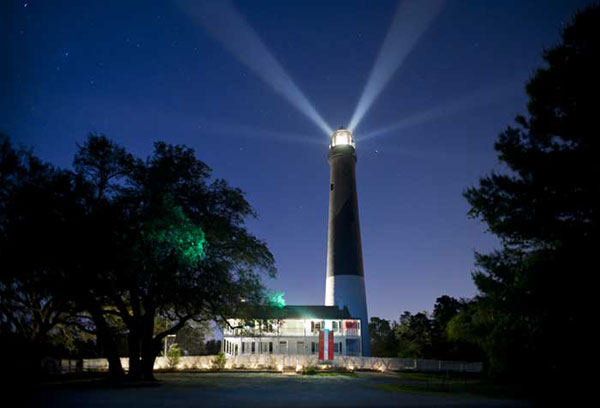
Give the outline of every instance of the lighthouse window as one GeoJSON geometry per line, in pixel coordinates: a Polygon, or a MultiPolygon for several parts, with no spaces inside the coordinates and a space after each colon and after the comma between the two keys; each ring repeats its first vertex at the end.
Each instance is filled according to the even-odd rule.
{"type": "Polygon", "coordinates": [[[333,191],[334,187],[334,185],[332,182],[330,185],[330,191],[333,191]]]}

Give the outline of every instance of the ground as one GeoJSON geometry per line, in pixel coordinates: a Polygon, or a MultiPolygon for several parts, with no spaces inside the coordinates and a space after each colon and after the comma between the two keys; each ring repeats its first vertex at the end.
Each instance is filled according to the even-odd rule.
{"type": "MultiPolygon", "coordinates": [[[[351,375],[312,376],[284,375],[277,373],[166,373],[157,375],[158,384],[118,386],[100,385],[96,382],[47,385],[30,394],[30,406],[61,407],[215,407],[332,407],[529,407],[526,402],[469,395],[461,392],[440,392],[430,378],[413,378],[393,373],[358,373],[351,375]]],[[[462,386],[456,382],[457,390],[462,386]]]]}

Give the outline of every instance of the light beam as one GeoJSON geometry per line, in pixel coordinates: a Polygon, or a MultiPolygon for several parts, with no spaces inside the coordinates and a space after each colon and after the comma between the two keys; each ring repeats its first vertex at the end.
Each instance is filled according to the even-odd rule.
{"type": "Polygon", "coordinates": [[[248,137],[253,138],[296,143],[317,145],[320,146],[327,146],[325,139],[316,139],[305,134],[285,132],[263,129],[245,125],[227,123],[218,123],[202,119],[197,127],[209,133],[220,134],[226,136],[248,137]]]}
{"type": "Polygon", "coordinates": [[[356,129],[366,113],[392,77],[395,71],[400,67],[419,39],[442,9],[445,2],[444,0],[405,0],[399,4],[394,17],[370,74],[362,94],[356,107],[348,127],[352,132],[356,129]]]}
{"type": "Polygon", "coordinates": [[[520,90],[517,83],[511,82],[507,82],[493,87],[487,88],[470,93],[455,99],[448,103],[436,106],[430,109],[413,114],[387,126],[363,134],[361,138],[361,142],[382,136],[391,132],[416,126],[443,117],[449,116],[459,112],[487,105],[503,98],[514,95],[520,90]]]}
{"type": "Polygon", "coordinates": [[[327,134],[328,136],[332,131],[308,99],[297,86],[259,37],[255,30],[250,26],[244,17],[229,0],[210,1],[206,0],[200,1],[183,1],[183,5],[188,14],[198,22],[235,57],[245,65],[276,92],[283,97],[327,134]]]}

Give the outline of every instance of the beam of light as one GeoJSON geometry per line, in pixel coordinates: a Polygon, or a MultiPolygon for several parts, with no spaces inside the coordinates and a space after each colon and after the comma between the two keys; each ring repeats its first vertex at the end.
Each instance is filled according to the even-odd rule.
{"type": "Polygon", "coordinates": [[[196,128],[211,134],[223,135],[229,137],[247,137],[259,139],[263,139],[282,142],[287,142],[323,146],[327,146],[327,141],[321,138],[317,139],[309,135],[298,133],[282,132],[257,128],[245,125],[225,123],[221,123],[200,119],[199,123],[196,128]]]}
{"type": "Polygon", "coordinates": [[[442,105],[438,105],[430,109],[413,114],[387,126],[363,134],[361,138],[362,142],[388,134],[392,132],[429,122],[438,118],[445,117],[489,104],[506,97],[511,96],[520,90],[516,83],[508,83],[491,88],[487,88],[462,96],[442,105]]]}
{"type": "Polygon", "coordinates": [[[234,6],[229,0],[212,1],[208,0],[194,1],[189,0],[183,2],[184,9],[235,57],[245,65],[276,92],[286,99],[297,109],[312,121],[328,135],[333,131],[326,123],[308,99],[297,86],[239,11],[234,6]]]}
{"type": "Polygon", "coordinates": [[[400,67],[419,39],[442,9],[445,2],[444,0],[406,0],[399,4],[394,17],[370,74],[362,94],[356,107],[348,127],[352,132],[356,129],[366,113],[392,77],[395,71],[400,67]]]}

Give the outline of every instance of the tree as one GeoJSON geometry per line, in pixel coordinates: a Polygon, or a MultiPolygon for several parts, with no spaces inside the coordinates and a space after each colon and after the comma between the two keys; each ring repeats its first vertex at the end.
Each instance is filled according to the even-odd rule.
{"type": "Polygon", "coordinates": [[[399,348],[398,356],[408,358],[431,358],[433,351],[433,335],[432,324],[426,312],[415,313],[414,315],[409,312],[404,312],[400,317],[399,322],[394,329],[399,348]]]}
{"type": "Polygon", "coordinates": [[[108,358],[110,378],[121,379],[124,375],[120,360],[120,344],[124,335],[127,339],[130,378],[152,379],[154,362],[164,338],[194,324],[203,324],[210,320],[222,321],[233,314],[242,302],[259,303],[266,301],[260,273],[275,276],[274,260],[266,245],[247,231],[243,222],[255,214],[240,189],[230,187],[223,179],[211,180],[209,167],[196,158],[193,149],[156,142],[154,152],[147,160],[136,159],[124,149],[104,136],[91,134],[75,155],[74,172],[57,169],[40,161],[28,152],[15,151],[6,138],[0,139],[0,224],[0,289],[3,293],[0,312],[3,335],[9,331],[45,344],[52,329],[64,325],[94,334],[104,356],[108,358]],[[164,328],[155,326],[157,318],[167,319],[172,323],[164,328]],[[34,331],[35,337],[25,333],[26,328],[34,331]]]}
{"type": "Polygon", "coordinates": [[[436,299],[431,321],[432,325],[432,357],[437,359],[448,360],[479,361],[483,358],[482,352],[478,346],[464,340],[454,338],[449,335],[449,325],[453,318],[468,308],[470,303],[468,300],[461,299],[457,299],[444,295],[436,299]]]}
{"type": "Polygon", "coordinates": [[[275,272],[272,255],[264,243],[249,233],[244,227],[245,218],[256,215],[239,189],[231,188],[224,180],[218,179],[210,182],[210,168],[196,158],[193,150],[182,146],[173,146],[160,142],[156,143],[153,155],[144,161],[129,159],[124,150],[102,136],[91,135],[76,156],[76,173],[94,188],[96,201],[90,208],[99,214],[99,219],[106,219],[104,213],[110,213],[112,221],[107,220],[116,249],[96,276],[101,276],[99,286],[106,291],[104,311],[118,317],[127,329],[131,377],[151,379],[155,359],[166,336],[175,333],[192,320],[204,322],[210,319],[222,319],[234,311],[242,301],[261,302],[265,297],[258,272],[264,271],[272,277],[275,272]],[[168,329],[156,331],[155,322],[157,315],[174,322],[168,329]]]}
{"type": "Polygon", "coordinates": [[[205,333],[209,328],[205,326],[199,326],[193,322],[189,322],[177,332],[175,341],[180,347],[184,355],[191,355],[195,356],[208,354],[206,353],[205,338],[205,333]]]}
{"type": "Polygon", "coordinates": [[[68,243],[72,243],[71,233],[79,221],[80,214],[74,205],[78,187],[69,172],[62,171],[40,160],[29,151],[14,148],[6,137],[0,135],[0,265],[0,323],[3,344],[19,345],[9,358],[15,355],[22,360],[15,367],[30,376],[38,374],[42,357],[52,348],[62,345],[66,346],[79,334],[68,328],[75,317],[76,310],[73,302],[60,291],[52,291],[58,276],[64,273],[66,263],[71,262],[68,243]]]}
{"type": "Polygon", "coordinates": [[[207,340],[205,346],[207,355],[216,355],[220,352],[221,348],[221,340],[211,339],[207,340]]]}
{"type": "Polygon", "coordinates": [[[376,317],[371,317],[369,325],[369,330],[372,355],[378,357],[395,357],[397,354],[397,344],[392,326],[390,325],[390,321],[376,317]]]}
{"type": "Polygon", "coordinates": [[[579,359],[568,352],[582,349],[580,334],[584,327],[589,327],[586,315],[590,275],[598,269],[595,253],[598,241],[600,184],[599,137],[596,96],[600,87],[600,8],[596,6],[583,10],[563,29],[561,43],[544,53],[545,67],[538,69],[525,88],[529,96],[528,116],[517,116],[516,127],[509,127],[499,135],[495,145],[500,161],[508,170],[502,174],[494,173],[481,179],[478,186],[466,190],[465,196],[472,208],[468,214],[485,222],[491,232],[499,237],[502,247],[487,254],[476,253],[477,270],[472,275],[479,292],[475,302],[450,323],[450,333],[455,337],[474,341],[486,351],[492,373],[528,381],[536,380],[540,383],[566,378],[562,374],[579,368],[579,359]]]}

